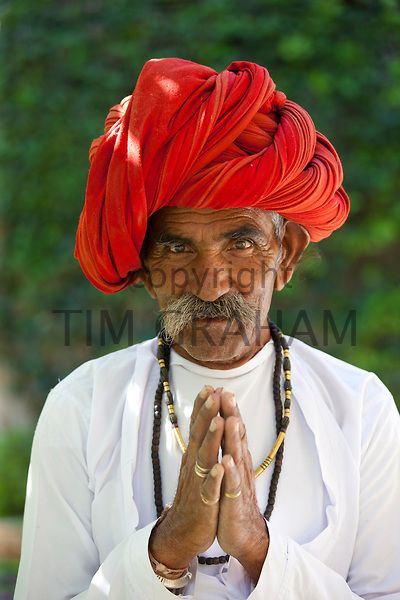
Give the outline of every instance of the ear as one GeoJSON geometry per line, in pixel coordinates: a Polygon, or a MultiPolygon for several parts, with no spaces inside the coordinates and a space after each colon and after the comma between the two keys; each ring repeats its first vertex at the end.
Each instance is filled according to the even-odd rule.
{"type": "Polygon", "coordinates": [[[274,289],[281,291],[290,280],[297,264],[299,262],[304,251],[310,242],[310,236],[307,230],[302,226],[292,221],[286,221],[282,244],[281,257],[277,264],[277,273],[274,284],[274,289]]]}
{"type": "Polygon", "coordinates": [[[151,297],[156,300],[157,298],[154,288],[151,281],[150,273],[145,267],[140,269],[135,272],[135,284],[142,282],[145,288],[151,297]]]}

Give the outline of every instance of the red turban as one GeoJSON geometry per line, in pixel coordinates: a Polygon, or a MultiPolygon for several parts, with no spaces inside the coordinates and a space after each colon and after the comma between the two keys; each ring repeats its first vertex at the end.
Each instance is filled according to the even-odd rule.
{"type": "Polygon", "coordinates": [[[179,58],[150,59],[144,65],[133,92],[110,110],[105,123],[105,133],[92,142],[89,155],[90,161],[84,208],[81,214],[76,238],[75,255],[88,279],[99,289],[106,293],[116,292],[135,282],[135,271],[142,267],[139,255],[150,215],[165,206],[215,209],[249,207],[273,211],[306,227],[313,242],[321,240],[343,224],[349,212],[349,198],[341,186],[343,177],[341,162],[331,143],[317,131],[309,114],[279,91],[265,68],[253,62],[233,61],[221,74],[209,67],[179,58]]]}

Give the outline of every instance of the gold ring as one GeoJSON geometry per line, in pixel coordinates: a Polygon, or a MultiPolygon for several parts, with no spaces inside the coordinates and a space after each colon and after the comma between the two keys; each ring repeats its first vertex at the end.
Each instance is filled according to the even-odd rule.
{"type": "Polygon", "coordinates": [[[198,476],[201,478],[206,478],[208,475],[211,469],[207,469],[200,466],[196,460],[196,462],[194,468],[194,470],[197,476],[198,476]]]}
{"type": "Polygon", "coordinates": [[[207,505],[213,505],[219,502],[220,498],[221,497],[216,498],[218,499],[210,500],[204,497],[203,493],[200,490],[200,494],[202,502],[207,505]]]}
{"type": "Polygon", "coordinates": [[[199,464],[197,460],[196,462],[196,466],[199,471],[205,473],[209,473],[211,469],[202,467],[199,464]]]}
{"type": "Polygon", "coordinates": [[[224,492],[224,496],[231,499],[235,499],[239,497],[241,495],[242,491],[240,488],[237,492],[232,493],[228,492],[224,492]]]}

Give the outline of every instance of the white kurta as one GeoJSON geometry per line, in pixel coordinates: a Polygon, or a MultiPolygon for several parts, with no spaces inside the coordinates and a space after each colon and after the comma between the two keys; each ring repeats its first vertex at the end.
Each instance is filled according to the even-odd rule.
{"type": "MultiPolygon", "coordinates": [[[[348,600],[358,598],[400,600],[400,418],[390,392],[375,375],[348,364],[294,339],[290,344],[293,389],[292,410],[274,511],[268,525],[271,543],[258,583],[255,587],[234,557],[226,566],[191,565],[194,576],[183,597],[199,600],[259,600],[348,600]]],[[[33,443],[24,517],[22,554],[14,600],[104,600],[141,600],[174,598],[158,580],[153,573],[147,554],[148,539],[156,519],[150,454],[153,400],[159,374],[156,356],[156,338],[83,364],[51,390],[38,422],[33,443]]],[[[234,391],[247,429],[249,445],[255,467],[267,456],[276,436],[272,388],[274,352],[272,340],[246,364],[230,370],[213,370],[192,363],[171,352],[171,381],[177,414],[183,435],[187,441],[189,420],[194,397],[205,383],[234,391]]],[[[164,503],[173,501],[182,454],[176,445],[164,410],[165,423],[159,440],[164,503]]],[[[273,466],[255,482],[259,507],[264,512],[273,466]]],[[[215,556],[224,553],[216,541],[205,555],[215,556]]]]}

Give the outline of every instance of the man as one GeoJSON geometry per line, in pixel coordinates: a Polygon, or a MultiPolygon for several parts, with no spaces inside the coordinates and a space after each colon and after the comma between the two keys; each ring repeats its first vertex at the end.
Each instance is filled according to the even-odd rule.
{"type": "Polygon", "coordinates": [[[156,59],[146,62],[132,95],[108,113],[105,135],[93,142],[85,205],[79,224],[75,254],[89,280],[107,294],[141,281],[160,306],[165,331],[158,337],[83,364],[51,390],[37,425],[32,451],[24,519],[22,554],[15,599],[167,599],[174,595],[198,599],[400,599],[400,422],[392,396],[376,376],[330,356],[293,338],[290,344],[268,317],[272,293],[285,287],[309,242],[321,240],[343,224],[349,211],[339,159],[331,144],[315,129],[307,112],[276,90],[267,70],[254,63],[236,61],[221,73],[184,59],[156,59]]]}

